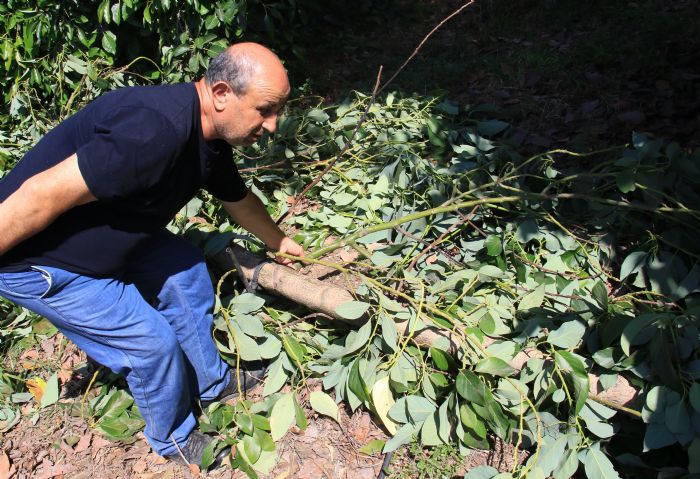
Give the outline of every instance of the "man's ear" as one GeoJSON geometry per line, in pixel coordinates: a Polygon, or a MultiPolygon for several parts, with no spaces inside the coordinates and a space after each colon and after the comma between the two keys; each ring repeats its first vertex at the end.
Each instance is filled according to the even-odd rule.
{"type": "Polygon", "coordinates": [[[212,97],[214,108],[218,111],[222,111],[225,107],[230,98],[234,93],[228,83],[224,81],[219,81],[214,83],[211,87],[212,97]]]}

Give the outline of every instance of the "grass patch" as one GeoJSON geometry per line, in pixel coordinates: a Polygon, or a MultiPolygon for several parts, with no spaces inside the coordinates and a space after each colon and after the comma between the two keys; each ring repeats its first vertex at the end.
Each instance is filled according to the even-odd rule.
{"type": "Polygon", "coordinates": [[[431,448],[425,448],[415,441],[407,446],[398,450],[392,459],[386,479],[432,479],[451,478],[459,471],[462,460],[457,447],[453,445],[444,445],[431,448]]]}

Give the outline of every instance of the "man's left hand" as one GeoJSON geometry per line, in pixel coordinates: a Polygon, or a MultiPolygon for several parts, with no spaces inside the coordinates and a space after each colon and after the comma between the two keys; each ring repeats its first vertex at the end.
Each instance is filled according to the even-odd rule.
{"type": "MultiPolygon", "coordinates": [[[[291,255],[303,257],[305,253],[303,247],[289,237],[284,237],[281,241],[279,246],[278,253],[286,253],[291,255]]],[[[286,257],[275,256],[275,261],[281,264],[286,265],[290,265],[294,262],[286,257]]]]}

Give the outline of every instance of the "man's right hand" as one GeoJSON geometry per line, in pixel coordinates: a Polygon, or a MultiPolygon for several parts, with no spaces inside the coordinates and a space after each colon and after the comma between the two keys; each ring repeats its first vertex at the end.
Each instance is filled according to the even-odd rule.
{"type": "MultiPolygon", "coordinates": [[[[296,256],[303,257],[305,254],[303,247],[296,242],[292,239],[286,236],[281,240],[279,248],[276,252],[280,253],[284,253],[296,256]]],[[[275,256],[275,261],[281,264],[285,265],[289,265],[294,262],[290,259],[279,256],[275,256]]]]}

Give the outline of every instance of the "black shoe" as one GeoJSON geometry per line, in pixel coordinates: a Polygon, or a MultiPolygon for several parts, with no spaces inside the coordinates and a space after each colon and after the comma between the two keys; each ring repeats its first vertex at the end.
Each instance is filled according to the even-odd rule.
{"type": "MultiPolygon", "coordinates": [[[[214,440],[210,437],[205,435],[198,431],[192,431],[188,437],[184,446],[180,446],[180,453],[176,453],[165,457],[186,467],[190,464],[201,466],[203,450],[214,440]]],[[[215,468],[220,466],[225,458],[229,455],[230,447],[226,447],[218,453],[213,462],[210,468],[215,468]]]]}
{"type": "Polygon", "coordinates": [[[230,378],[229,382],[216,398],[209,400],[201,401],[201,406],[203,410],[215,402],[224,403],[237,397],[239,393],[239,382],[240,384],[240,390],[244,393],[251,390],[257,385],[262,383],[267,370],[263,363],[259,361],[253,361],[241,366],[239,375],[236,375],[235,367],[230,369],[230,378]]]}

